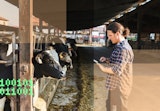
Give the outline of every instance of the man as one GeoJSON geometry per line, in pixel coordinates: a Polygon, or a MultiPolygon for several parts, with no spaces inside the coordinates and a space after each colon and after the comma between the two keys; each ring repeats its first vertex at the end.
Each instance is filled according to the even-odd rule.
{"type": "Polygon", "coordinates": [[[113,44],[115,44],[113,51],[109,59],[104,57],[101,57],[100,60],[101,62],[105,62],[109,65],[105,66],[102,66],[104,65],[97,63],[97,64],[102,72],[103,72],[107,75],[106,86],[106,87],[109,91],[109,93],[107,101],[107,111],[128,111],[127,106],[128,98],[131,90],[132,84],[132,64],[134,56],[132,49],[128,42],[125,38],[126,37],[128,33],[128,29],[124,29],[123,25],[117,22],[112,22],[114,23],[109,24],[107,28],[107,33],[108,39],[110,39],[111,40],[113,44]]]}

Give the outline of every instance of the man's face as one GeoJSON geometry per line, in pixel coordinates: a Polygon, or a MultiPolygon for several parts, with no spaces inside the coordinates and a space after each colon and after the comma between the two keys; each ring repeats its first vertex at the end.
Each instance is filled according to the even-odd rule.
{"type": "Polygon", "coordinates": [[[118,33],[114,33],[110,30],[107,30],[107,35],[109,40],[111,40],[113,44],[119,43],[118,42],[118,33]]]}

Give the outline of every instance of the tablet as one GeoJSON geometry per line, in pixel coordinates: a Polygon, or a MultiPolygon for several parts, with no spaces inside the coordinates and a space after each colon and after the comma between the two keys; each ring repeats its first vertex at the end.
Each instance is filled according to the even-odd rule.
{"type": "Polygon", "coordinates": [[[93,58],[93,62],[98,63],[98,61],[94,59],[93,58]]]}

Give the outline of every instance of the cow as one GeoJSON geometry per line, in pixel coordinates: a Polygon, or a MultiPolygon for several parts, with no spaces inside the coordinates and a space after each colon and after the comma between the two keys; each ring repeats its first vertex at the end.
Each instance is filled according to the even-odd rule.
{"type": "Polygon", "coordinates": [[[59,56],[59,61],[62,67],[65,65],[67,65],[67,68],[68,66],[71,70],[73,67],[72,60],[70,56],[70,52],[69,54],[70,50],[69,52],[69,47],[68,47],[64,38],[60,37],[55,37],[52,39],[52,43],[48,44],[48,45],[53,47],[55,49],[59,56]]]}
{"type": "Polygon", "coordinates": [[[66,41],[66,43],[69,49],[69,53],[71,57],[72,56],[77,57],[77,48],[75,44],[76,44],[76,43],[75,39],[67,38],[66,41]]]}
{"type": "MultiPolygon", "coordinates": [[[[5,63],[0,63],[0,79],[3,79],[5,84],[5,80],[9,79],[12,80],[13,78],[12,63],[12,52],[11,54],[7,56],[8,44],[2,43],[0,43],[0,60],[4,62],[5,63]]],[[[5,94],[3,96],[1,93],[0,98],[0,111],[11,111],[10,103],[10,99],[7,98],[5,94]]],[[[8,87],[4,86],[3,89],[4,87],[4,89],[8,87]]]]}
{"type": "Polygon", "coordinates": [[[48,77],[48,76],[59,79],[63,78],[65,75],[64,71],[65,72],[67,71],[62,70],[61,66],[54,60],[53,56],[51,56],[51,54],[46,51],[34,51],[34,56],[33,54],[32,62],[34,66],[34,77],[38,79],[43,77],[44,76],[48,77]]]}
{"type": "MultiPolygon", "coordinates": [[[[59,57],[56,51],[54,50],[46,50],[42,51],[38,50],[34,50],[33,59],[32,57],[32,62],[34,66],[34,78],[38,78],[37,79],[44,77],[43,76],[49,77],[48,76],[59,79],[64,78],[66,75],[67,67],[65,66],[62,67],[59,62],[59,57]],[[52,56],[55,55],[57,56],[52,56]],[[52,51],[52,55],[51,53],[52,51]]],[[[7,64],[0,64],[0,80],[1,78],[5,80],[8,79],[12,80],[13,79],[13,75],[12,62],[13,61],[12,54],[8,56],[7,57],[8,44],[0,44],[0,60],[6,61],[10,61],[5,63],[7,64]]],[[[10,106],[10,99],[4,95],[0,95],[0,111],[10,111],[11,107],[10,106]]]]}

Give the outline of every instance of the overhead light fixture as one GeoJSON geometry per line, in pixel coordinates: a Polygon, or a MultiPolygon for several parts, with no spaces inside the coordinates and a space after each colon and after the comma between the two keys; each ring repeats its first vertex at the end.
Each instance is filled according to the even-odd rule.
{"type": "Polygon", "coordinates": [[[151,1],[152,0],[147,0],[139,4],[140,6],[145,4],[151,1]]]}
{"type": "Polygon", "coordinates": [[[130,8],[128,12],[130,12],[136,9],[136,7],[131,7],[133,8],[130,8]]]}
{"type": "Polygon", "coordinates": [[[114,17],[117,19],[123,16],[123,14],[119,14],[114,17]]]}
{"type": "Polygon", "coordinates": [[[113,18],[108,21],[112,22],[116,20],[115,19],[113,18]]]}
{"type": "Polygon", "coordinates": [[[110,23],[108,22],[103,23],[107,25],[110,23]]]}

